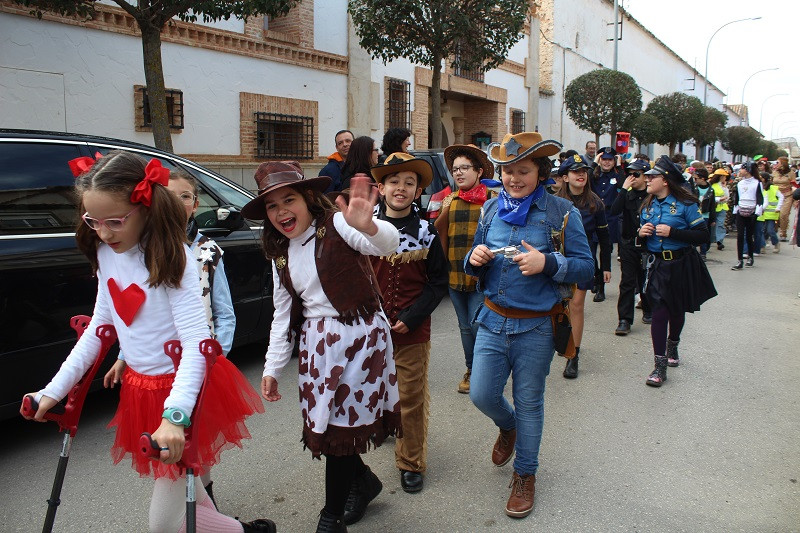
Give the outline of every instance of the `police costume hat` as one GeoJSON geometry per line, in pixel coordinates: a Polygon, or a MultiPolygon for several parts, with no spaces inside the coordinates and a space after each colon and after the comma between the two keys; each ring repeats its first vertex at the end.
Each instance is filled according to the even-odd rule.
{"type": "Polygon", "coordinates": [[[741,167],[748,172],[751,176],[755,177],[759,177],[760,173],[757,163],[754,161],[747,161],[742,164],[741,167]]]}
{"type": "Polygon", "coordinates": [[[678,166],[674,164],[668,156],[662,155],[656,162],[653,168],[645,173],[645,175],[662,175],[666,180],[678,185],[681,185],[685,183],[685,179],[678,166]]]}
{"type": "Polygon", "coordinates": [[[496,164],[504,165],[527,159],[553,156],[559,153],[563,145],[557,141],[549,139],[544,141],[542,137],[538,132],[524,132],[514,135],[509,133],[505,135],[501,143],[493,143],[488,146],[488,156],[489,160],[496,164]]]}
{"type": "Polygon", "coordinates": [[[600,155],[600,159],[614,159],[617,154],[617,153],[613,148],[609,147],[604,147],[599,151],[600,155]]]}
{"type": "Polygon", "coordinates": [[[583,169],[587,169],[592,168],[588,165],[583,157],[579,155],[573,155],[566,159],[562,162],[558,169],[558,175],[562,176],[566,175],[570,171],[575,171],[583,169]]]}
{"type": "Polygon", "coordinates": [[[636,159],[629,164],[628,164],[626,168],[626,172],[629,171],[636,171],[649,170],[651,169],[650,164],[646,161],[642,159],[636,159]]]}

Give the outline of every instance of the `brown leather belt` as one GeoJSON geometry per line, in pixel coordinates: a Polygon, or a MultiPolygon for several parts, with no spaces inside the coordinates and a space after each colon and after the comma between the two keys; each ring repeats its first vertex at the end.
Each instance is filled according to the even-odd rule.
{"type": "Polygon", "coordinates": [[[537,318],[549,316],[565,312],[563,304],[559,302],[551,309],[547,311],[534,311],[503,307],[496,304],[487,298],[484,298],[484,305],[494,312],[506,318],[519,319],[537,318]]]}

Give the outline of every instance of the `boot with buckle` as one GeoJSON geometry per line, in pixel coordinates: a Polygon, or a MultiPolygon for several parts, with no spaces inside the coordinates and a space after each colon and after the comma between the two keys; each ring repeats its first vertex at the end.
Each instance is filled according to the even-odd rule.
{"type": "Polygon", "coordinates": [[[670,339],[667,339],[666,349],[667,363],[668,367],[679,367],[679,358],[678,347],[679,341],[674,341],[670,339]]]}
{"type": "Polygon", "coordinates": [[[659,356],[654,356],[655,368],[648,377],[646,381],[647,386],[660,387],[667,379],[666,369],[667,369],[667,356],[659,356]]]}
{"type": "Polygon", "coordinates": [[[379,478],[367,466],[365,472],[352,481],[345,507],[343,518],[345,524],[350,525],[356,523],[364,516],[367,506],[382,490],[383,486],[379,478]]]}
{"type": "Polygon", "coordinates": [[[347,528],[342,516],[336,516],[328,512],[324,508],[320,513],[319,521],[316,529],[316,533],[347,533],[347,528]]]}
{"type": "Polygon", "coordinates": [[[506,508],[506,514],[511,517],[518,518],[523,518],[527,516],[532,512],[534,504],[535,484],[535,474],[521,475],[515,471],[510,484],[511,492],[506,508]]]}
{"type": "Polygon", "coordinates": [[[509,462],[513,454],[515,448],[516,434],[516,429],[506,431],[501,430],[492,451],[492,463],[499,467],[503,466],[509,462]]]}

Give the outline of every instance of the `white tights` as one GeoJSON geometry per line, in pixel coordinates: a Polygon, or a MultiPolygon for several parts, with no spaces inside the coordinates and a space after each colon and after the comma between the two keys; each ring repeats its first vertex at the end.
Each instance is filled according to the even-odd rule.
{"type": "MultiPolygon", "coordinates": [[[[186,478],[182,477],[174,481],[163,477],[155,480],[149,515],[149,531],[155,533],[185,533],[186,499],[186,478]]],[[[233,518],[219,513],[206,493],[200,478],[196,477],[195,482],[196,516],[197,533],[242,533],[243,529],[241,523],[233,518]]]]}

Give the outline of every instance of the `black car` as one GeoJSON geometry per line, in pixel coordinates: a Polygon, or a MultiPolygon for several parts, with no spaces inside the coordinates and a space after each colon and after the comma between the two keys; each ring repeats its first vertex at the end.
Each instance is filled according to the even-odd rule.
{"type": "MultiPolygon", "coordinates": [[[[197,179],[200,190],[196,219],[202,233],[214,239],[225,251],[224,259],[237,321],[234,346],[267,338],[273,313],[271,271],[262,251],[259,239],[261,223],[249,223],[239,212],[254,195],[219,175],[188,160],[138,143],[85,135],[0,129],[0,419],[16,414],[22,394],[41,389],[56,372],[75,342],[75,334],[69,325],[69,317],[80,314],[91,315],[96,294],[97,280],[93,276],[87,259],[77,249],[73,232],[79,219],[73,177],[67,162],[73,158],[120,149],[136,153],[148,159],[157,157],[166,168],[186,171],[197,179]]],[[[100,379],[116,357],[111,353],[99,373],[100,379]]]]}

